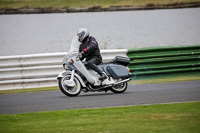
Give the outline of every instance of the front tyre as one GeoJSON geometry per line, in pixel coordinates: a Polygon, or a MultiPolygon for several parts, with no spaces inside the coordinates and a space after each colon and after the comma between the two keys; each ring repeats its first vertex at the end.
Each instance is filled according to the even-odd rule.
{"type": "Polygon", "coordinates": [[[65,84],[65,81],[70,79],[71,75],[67,75],[63,77],[58,79],[58,82],[60,90],[66,95],[71,97],[76,96],[78,96],[80,94],[81,90],[81,85],[79,81],[75,76],[74,78],[75,86],[74,87],[70,87],[65,84]]]}
{"type": "Polygon", "coordinates": [[[118,84],[114,85],[111,87],[110,88],[111,91],[115,93],[122,93],[126,91],[128,84],[127,82],[125,82],[118,84]]]}

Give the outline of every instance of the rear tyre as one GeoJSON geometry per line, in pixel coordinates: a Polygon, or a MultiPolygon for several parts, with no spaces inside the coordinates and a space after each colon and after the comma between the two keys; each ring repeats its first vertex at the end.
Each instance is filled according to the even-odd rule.
{"type": "Polygon", "coordinates": [[[74,87],[70,87],[65,84],[64,82],[65,80],[69,80],[71,76],[72,75],[67,75],[63,77],[58,79],[58,82],[60,90],[66,95],[71,97],[78,96],[80,94],[81,90],[81,85],[79,81],[75,76],[74,78],[75,86],[74,87]]]}
{"type": "Polygon", "coordinates": [[[115,93],[122,93],[126,91],[128,84],[129,83],[126,82],[122,83],[115,85],[110,88],[111,91],[115,93]]]}

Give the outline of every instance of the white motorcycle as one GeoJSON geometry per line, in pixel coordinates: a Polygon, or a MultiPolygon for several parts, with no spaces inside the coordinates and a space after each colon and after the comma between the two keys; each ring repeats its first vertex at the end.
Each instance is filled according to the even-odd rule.
{"type": "Polygon", "coordinates": [[[66,95],[69,96],[77,96],[79,95],[81,91],[85,92],[103,91],[107,92],[109,90],[115,93],[122,93],[126,91],[128,85],[127,82],[131,80],[130,77],[131,73],[129,73],[129,70],[127,66],[130,62],[130,59],[126,57],[116,56],[111,62],[105,63],[98,65],[98,68],[104,72],[107,77],[104,81],[99,80],[100,75],[96,72],[95,71],[90,69],[85,66],[86,62],[82,62],[80,59],[82,55],[78,52],[80,43],[78,40],[78,36],[75,36],[72,41],[70,49],[68,53],[63,60],[63,66],[65,70],[65,71],[61,72],[57,77],[60,90],[66,95]]]}

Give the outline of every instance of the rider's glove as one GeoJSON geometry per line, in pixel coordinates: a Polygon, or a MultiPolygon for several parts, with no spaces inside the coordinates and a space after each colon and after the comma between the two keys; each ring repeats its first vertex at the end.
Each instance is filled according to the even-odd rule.
{"type": "Polygon", "coordinates": [[[83,54],[87,52],[87,49],[82,49],[84,50],[80,53],[83,54]]]}

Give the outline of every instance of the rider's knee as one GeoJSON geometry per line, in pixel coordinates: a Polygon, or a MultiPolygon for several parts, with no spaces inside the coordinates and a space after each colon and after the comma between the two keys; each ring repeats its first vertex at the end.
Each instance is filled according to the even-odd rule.
{"type": "Polygon", "coordinates": [[[93,63],[91,62],[87,62],[87,66],[89,67],[93,66],[93,63]]]}

